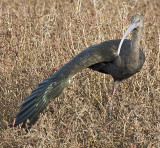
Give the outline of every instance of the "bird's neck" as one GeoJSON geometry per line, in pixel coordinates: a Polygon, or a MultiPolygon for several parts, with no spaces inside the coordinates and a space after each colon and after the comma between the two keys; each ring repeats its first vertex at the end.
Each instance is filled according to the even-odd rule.
{"type": "Polygon", "coordinates": [[[135,30],[133,30],[131,42],[131,49],[130,56],[134,57],[135,59],[138,58],[139,58],[139,49],[142,32],[142,30],[143,29],[139,28],[135,30]]]}
{"type": "Polygon", "coordinates": [[[132,73],[136,72],[135,71],[139,66],[139,52],[140,54],[139,49],[141,37],[142,31],[141,27],[140,29],[139,27],[137,31],[137,29],[132,31],[133,33],[132,32],[131,46],[129,54],[127,58],[128,59],[126,65],[126,66],[129,72],[130,71],[132,73]]]}
{"type": "Polygon", "coordinates": [[[129,71],[132,72],[139,66],[139,49],[140,43],[142,32],[142,28],[136,28],[136,29],[132,31],[131,47],[130,50],[128,57],[127,63],[126,65],[129,71]]]}

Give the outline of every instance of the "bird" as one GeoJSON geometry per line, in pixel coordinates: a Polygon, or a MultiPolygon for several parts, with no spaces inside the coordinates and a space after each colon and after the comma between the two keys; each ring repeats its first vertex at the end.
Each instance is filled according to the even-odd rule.
{"type": "Polygon", "coordinates": [[[135,14],[137,15],[132,16],[131,23],[121,40],[114,40],[110,41],[117,47],[117,44],[119,44],[118,52],[119,56],[114,60],[113,61],[97,63],[88,67],[89,68],[95,71],[97,71],[106,74],[110,74],[113,78],[114,81],[113,86],[113,95],[114,95],[116,90],[118,87],[120,82],[132,76],[136,73],[140,71],[145,61],[145,56],[141,49],[139,49],[140,43],[141,38],[143,29],[143,17],[139,14],[135,14]],[[126,39],[125,38],[133,29],[131,41],[126,39]],[[122,42],[123,43],[123,47],[122,44],[122,42]],[[119,43],[120,41],[120,45],[119,43]],[[122,45],[122,49],[121,48],[122,45]],[[121,53],[120,51],[121,49],[121,53]]]}
{"type": "Polygon", "coordinates": [[[72,59],[67,63],[65,64],[58,70],[55,73],[38,84],[37,88],[28,96],[20,106],[18,113],[16,115],[14,122],[12,123],[12,127],[15,127],[22,123],[22,128],[26,128],[30,129],[37,121],[40,115],[52,100],[60,95],[69,82],[70,79],[76,74],[86,68],[92,69],[92,70],[111,75],[114,81],[113,88],[113,93],[119,85],[120,82],[132,76],[136,73],[140,71],[145,61],[145,56],[141,49],[139,48],[142,34],[143,26],[143,18],[139,13],[131,17],[131,23],[127,30],[121,39],[105,41],[99,44],[93,45],[87,48],[81,52],[72,59]],[[131,40],[124,38],[132,31],[132,36],[131,40]]]}

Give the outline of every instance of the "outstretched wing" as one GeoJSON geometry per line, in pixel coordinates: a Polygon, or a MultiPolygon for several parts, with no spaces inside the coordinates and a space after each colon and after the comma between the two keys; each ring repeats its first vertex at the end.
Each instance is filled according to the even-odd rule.
{"type": "Polygon", "coordinates": [[[60,95],[67,84],[68,82],[68,80],[66,79],[57,80],[57,78],[52,75],[52,76],[46,79],[40,83],[39,84],[37,88],[32,92],[30,96],[26,98],[22,104],[21,104],[19,112],[17,113],[15,123],[14,121],[13,126],[16,126],[22,123],[24,123],[25,124],[28,118],[30,121],[30,125],[34,124],[37,120],[39,115],[47,106],[48,105],[51,98],[55,98],[60,95]]]}
{"type": "Polygon", "coordinates": [[[67,84],[69,79],[70,78],[77,73],[88,67],[97,63],[108,61],[108,62],[113,60],[118,56],[117,51],[118,42],[116,41],[107,41],[96,45],[94,45],[84,50],[63,66],[54,74],[50,77],[41,82],[36,89],[32,92],[30,96],[26,98],[20,107],[20,109],[16,116],[16,119],[12,126],[16,126],[24,122],[24,126],[22,125],[24,127],[27,120],[28,118],[30,121],[30,125],[34,124],[37,120],[39,115],[47,106],[48,105],[51,98],[55,98],[60,95],[67,84]],[[112,43],[117,43],[115,44],[112,43]]]}

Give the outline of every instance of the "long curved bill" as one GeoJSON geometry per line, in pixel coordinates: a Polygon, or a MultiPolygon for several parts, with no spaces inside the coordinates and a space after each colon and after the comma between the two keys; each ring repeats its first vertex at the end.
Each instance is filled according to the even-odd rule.
{"type": "Polygon", "coordinates": [[[121,51],[122,44],[124,40],[131,31],[136,28],[136,23],[131,23],[127,30],[123,36],[120,42],[118,49],[118,56],[120,53],[120,49],[121,51]]]}

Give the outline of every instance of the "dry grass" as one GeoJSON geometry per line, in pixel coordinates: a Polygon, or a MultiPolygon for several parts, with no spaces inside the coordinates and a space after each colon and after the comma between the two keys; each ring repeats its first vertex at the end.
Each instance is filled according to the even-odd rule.
{"type": "Polygon", "coordinates": [[[61,147],[65,148],[78,147],[127,147],[136,148],[141,147],[156,148],[160,147],[160,49],[160,5],[159,0],[143,0],[139,1],[135,0],[107,0],[89,0],[44,0],[14,0],[14,3],[10,0],[2,0],[0,3],[0,114],[0,147],[61,147]],[[137,13],[141,13],[144,17],[144,29],[141,46],[146,56],[146,61],[141,72],[137,74],[133,77],[121,83],[119,90],[115,96],[111,98],[112,77],[105,75],[87,69],[76,75],[61,95],[60,97],[51,102],[49,106],[28,134],[19,127],[13,129],[6,126],[12,122],[20,104],[27,97],[40,81],[52,74],[55,70],[88,46],[107,40],[121,38],[129,23],[131,16],[137,13]]]}

